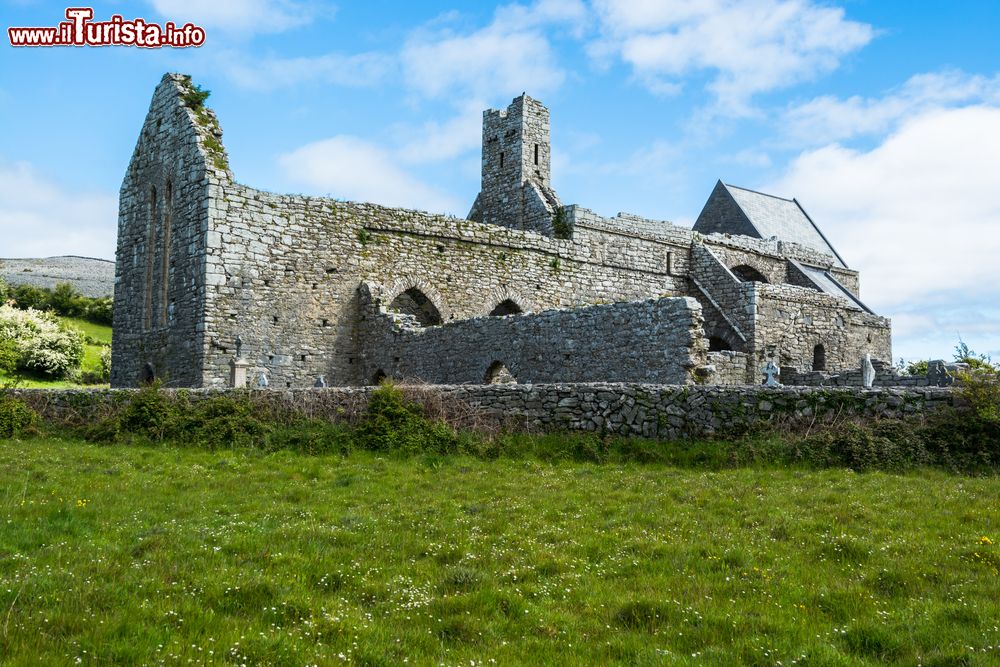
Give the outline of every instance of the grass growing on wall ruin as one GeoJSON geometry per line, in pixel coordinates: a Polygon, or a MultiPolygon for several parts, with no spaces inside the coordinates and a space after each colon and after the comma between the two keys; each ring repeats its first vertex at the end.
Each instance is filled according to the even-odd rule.
{"type": "Polygon", "coordinates": [[[967,478],[929,469],[905,475],[756,467],[715,471],[632,464],[620,465],[423,455],[402,457],[355,451],[348,456],[127,445],[101,446],[57,438],[0,442],[0,664],[224,664],[431,664],[793,664],[985,664],[1000,659],[1000,539],[995,477],[967,478]]]}

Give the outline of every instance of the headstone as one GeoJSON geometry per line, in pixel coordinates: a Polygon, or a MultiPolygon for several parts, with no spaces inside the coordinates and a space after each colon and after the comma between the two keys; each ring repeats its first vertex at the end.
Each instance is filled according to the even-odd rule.
{"type": "Polygon", "coordinates": [[[777,378],[780,373],[780,368],[771,360],[769,360],[763,370],[763,374],[765,378],[763,385],[772,387],[777,386],[781,386],[777,378]]]}
{"type": "Polygon", "coordinates": [[[941,386],[939,387],[950,386],[954,381],[954,376],[947,370],[946,363],[942,360],[933,360],[928,362],[928,370],[927,377],[929,386],[941,386]]]}
{"type": "Polygon", "coordinates": [[[871,388],[874,383],[876,373],[870,357],[870,353],[866,353],[866,354],[862,361],[862,374],[863,384],[865,388],[871,388]]]}
{"type": "Polygon", "coordinates": [[[324,375],[318,375],[314,387],[317,388],[323,388],[327,386],[324,375]]]}
{"type": "Polygon", "coordinates": [[[265,372],[261,372],[257,377],[256,386],[259,389],[265,389],[269,387],[269,382],[267,376],[265,372]]]}
{"type": "Polygon", "coordinates": [[[245,359],[233,357],[230,361],[230,386],[236,388],[244,388],[247,384],[247,372],[250,364],[245,359]]]}

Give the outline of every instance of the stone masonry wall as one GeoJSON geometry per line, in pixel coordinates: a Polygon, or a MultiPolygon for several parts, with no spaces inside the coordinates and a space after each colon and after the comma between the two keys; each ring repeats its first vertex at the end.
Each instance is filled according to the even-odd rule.
{"type": "Polygon", "coordinates": [[[181,96],[192,88],[188,77],[167,74],[157,88],[121,188],[116,263],[111,383],[116,386],[138,386],[147,362],[168,387],[200,385],[203,350],[202,318],[205,311],[206,291],[203,279],[208,208],[221,183],[228,178],[225,168],[215,167],[204,142],[222,136],[213,113],[203,108],[199,114],[183,103],[181,96]]]}
{"type": "Polygon", "coordinates": [[[510,298],[526,312],[685,294],[686,278],[668,273],[662,244],[636,238],[628,255],[603,252],[607,245],[580,240],[560,240],[533,233],[418,212],[318,198],[274,195],[231,183],[214,203],[221,208],[208,233],[207,267],[208,301],[205,318],[208,346],[203,373],[207,386],[224,386],[236,334],[245,340],[244,353],[252,365],[251,377],[265,370],[276,387],[311,386],[317,375],[323,374],[329,384],[361,384],[370,380],[357,363],[360,354],[358,286],[365,280],[384,285],[383,303],[389,304],[402,291],[415,287],[429,298],[446,322],[489,314],[498,303],[510,298]]]}
{"type": "Polygon", "coordinates": [[[866,352],[876,359],[888,360],[892,359],[890,323],[888,319],[873,315],[841,299],[822,293],[789,285],[754,284],[756,321],[755,335],[757,356],[754,363],[762,367],[771,349],[777,353],[779,366],[791,366],[812,371],[815,346],[823,344],[827,369],[851,369],[860,367],[860,361],[866,352]]]}
{"type": "MultiPolygon", "coordinates": [[[[632,384],[556,384],[540,385],[506,384],[401,387],[409,399],[432,406],[450,416],[449,409],[465,423],[493,424],[516,430],[543,431],[584,431],[663,438],[694,437],[779,419],[813,419],[857,417],[894,419],[924,414],[954,403],[954,391],[948,388],[886,389],[787,387],[720,387],[632,384]]],[[[325,389],[276,390],[247,392],[250,400],[271,407],[335,421],[351,420],[363,413],[373,387],[340,387],[325,389]]],[[[8,392],[26,401],[48,419],[78,424],[91,420],[94,414],[105,414],[128,398],[133,390],[39,390],[21,389],[8,392]]],[[[215,390],[183,390],[190,401],[226,393],[215,390]]]]}
{"type": "Polygon", "coordinates": [[[524,316],[480,317],[424,328],[410,326],[385,311],[378,301],[369,299],[363,287],[361,300],[365,319],[361,363],[367,378],[384,377],[424,381],[438,384],[489,383],[501,366],[519,383],[584,382],[651,382],[665,384],[687,384],[693,380],[693,368],[706,364],[700,307],[694,299],[681,297],[594,306],[567,310],[552,310],[524,316]]]}

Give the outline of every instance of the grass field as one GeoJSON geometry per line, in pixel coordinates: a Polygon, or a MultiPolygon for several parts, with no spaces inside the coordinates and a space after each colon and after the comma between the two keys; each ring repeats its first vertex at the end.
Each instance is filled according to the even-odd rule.
{"type": "Polygon", "coordinates": [[[875,664],[975,665],[1000,663],[1000,543],[997,479],[926,470],[904,475],[827,470],[749,468],[715,471],[648,465],[601,465],[425,456],[398,458],[356,452],[346,457],[138,446],[102,446],[49,438],[0,443],[0,664],[244,664],[248,665],[363,664],[784,664],[834,665],[875,664]]]}
{"type": "MultiPolygon", "coordinates": [[[[19,373],[15,374],[9,374],[0,369],[0,386],[7,382],[17,382],[18,386],[26,388],[41,388],[54,389],[77,388],[85,385],[64,380],[50,380],[44,377],[19,373]]],[[[62,322],[101,343],[111,344],[112,327],[96,324],[81,319],[62,317],[58,317],[62,322]]],[[[100,344],[85,344],[84,357],[81,363],[81,370],[98,370],[100,366],[100,356],[103,348],[100,344]]]]}

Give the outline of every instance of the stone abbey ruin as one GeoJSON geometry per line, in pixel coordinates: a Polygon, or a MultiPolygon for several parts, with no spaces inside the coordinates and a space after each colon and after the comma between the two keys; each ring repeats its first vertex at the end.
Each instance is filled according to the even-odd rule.
{"type": "Polygon", "coordinates": [[[168,387],[227,387],[238,365],[252,386],[300,387],[372,384],[387,376],[443,384],[632,382],[666,384],[761,384],[761,370],[769,360],[781,367],[782,380],[809,383],[814,376],[858,369],[861,359],[891,360],[890,321],[873,313],[859,298],[859,276],[844,261],[798,202],[718,183],[692,229],[624,214],[608,219],[576,205],[563,205],[550,182],[549,110],[524,94],[505,109],[484,112],[481,190],[466,219],[325,198],[270,194],[238,184],[230,171],[217,119],[186,76],[166,74],[156,90],[121,189],[115,285],[112,386],[130,388],[156,376],[168,387]]]}

